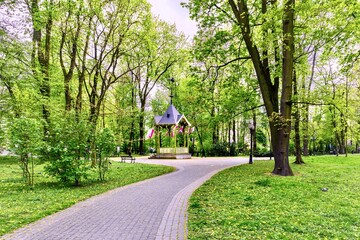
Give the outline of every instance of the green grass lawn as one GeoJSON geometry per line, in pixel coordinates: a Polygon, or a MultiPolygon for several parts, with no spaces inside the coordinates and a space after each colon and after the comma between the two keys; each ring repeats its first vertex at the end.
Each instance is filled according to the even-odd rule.
{"type": "Polygon", "coordinates": [[[252,165],[244,165],[228,169],[216,175],[196,191],[191,198],[189,210],[189,239],[313,239],[360,239],[360,155],[349,155],[349,157],[323,156],[304,158],[306,165],[300,165],[291,164],[295,177],[280,177],[269,174],[273,167],[273,161],[257,161],[252,165]],[[324,192],[322,188],[329,188],[324,192]]]}
{"type": "MultiPolygon", "coordinates": [[[[0,157],[0,236],[10,232],[13,230],[58,211],[66,208],[80,201],[115,188],[146,179],[170,172],[175,168],[163,166],[140,164],[128,164],[112,162],[110,171],[107,176],[107,181],[103,182],[95,181],[90,181],[84,182],[80,187],[66,186],[57,183],[55,179],[46,176],[43,172],[43,166],[37,166],[35,170],[36,175],[34,188],[25,187],[22,177],[22,171],[19,166],[16,159],[12,157],[0,157]]],[[[94,172],[92,178],[97,179],[97,173],[94,172]]]]}

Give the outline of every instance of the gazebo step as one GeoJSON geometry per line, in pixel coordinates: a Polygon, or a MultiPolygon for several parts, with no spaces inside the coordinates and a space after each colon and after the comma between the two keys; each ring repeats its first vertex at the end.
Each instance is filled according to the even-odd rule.
{"type": "Polygon", "coordinates": [[[167,153],[165,154],[156,154],[149,157],[149,159],[191,159],[191,154],[177,154],[167,153]]]}

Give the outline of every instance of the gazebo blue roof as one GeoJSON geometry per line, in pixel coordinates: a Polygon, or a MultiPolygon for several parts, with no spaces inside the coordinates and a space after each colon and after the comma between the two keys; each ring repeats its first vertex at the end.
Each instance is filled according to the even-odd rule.
{"type": "Polygon", "coordinates": [[[174,107],[171,103],[169,107],[166,111],[163,116],[155,116],[155,124],[158,125],[176,125],[180,123],[180,121],[184,119],[188,126],[192,126],[191,125],[185,117],[184,115],[179,113],[175,107],[174,107]]]}

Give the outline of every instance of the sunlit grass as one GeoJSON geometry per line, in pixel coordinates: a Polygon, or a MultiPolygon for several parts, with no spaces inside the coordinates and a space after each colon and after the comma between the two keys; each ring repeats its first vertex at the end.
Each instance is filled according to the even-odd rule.
{"type": "MultiPolygon", "coordinates": [[[[68,207],[80,201],[115,188],[146,179],[170,172],[174,170],[172,167],[154,165],[138,164],[128,164],[112,162],[110,171],[105,182],[90,180],[83,182],[80,187],[66,186],[60,184],[54,179],[46,176],[43,172],[43,165],[36,166],[35,173],[35,185],[33,188],[25,187],[24,181],[21,177],[22,171],[17,163],[16,159],[12,157],[0,157],[0,236],[11,231],[43,217],[68,207]]],[[[95,171],[90,178],[97,179],[97,174],[95,171]]]]}
{"type": "Polygon", "coordinates": [[[296,176],[291,177],[280,177],[269,174],[273,167],[273,161],[257,161],[252,165],[244,165],[232,168],[219,173],[194,193],[190,201],[189,214],[189,239],[360,239],[360,155],[351,155],[347,158],[343,156],[329,156],[309,157],[304,159],[306,164],[301,166],[292,164],[292,168],[296,176]]]}

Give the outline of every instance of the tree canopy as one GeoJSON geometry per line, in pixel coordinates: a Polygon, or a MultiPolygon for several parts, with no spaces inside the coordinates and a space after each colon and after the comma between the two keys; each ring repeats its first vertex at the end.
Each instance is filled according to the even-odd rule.
{"type": "Polygon", "coordinates": [[[191,154],[224,155],[248,154],[251,143],[257,156],[274,155],[275,161],[272,173],[287,176],[293,174],[289,162],[289,155],[297,154],[297,163],[303,163],[301,155],[328,153],[359,152],[360,107],[359,100],[360,83],[357,77],[359,69],[359,28],[360,6],[357,0],[313,1],[275,1],[192,0],[183,6],[190,10],[190,17],[198,22],[198,31],[193,39],[188,39],[172,25],[151,14],[151,5],[145,0],[128,1],[72,0],[27,0],[15,1],[5,0],[0,2],[0,125],[0,143],[7,149],[11,144],[11,125],[14,119],[27,119],[41,125],[42,149],[37,152],[49,163],[49,172],[58,173],[59,166],[70,167],[72,176],[60,175],[59,179],[79,182],[88,169],[86,158],[92,159],[92,167],[98,166],[100,179],[104,179],[107,168],[105,158],[111,155],[109,148],[121,147],[122,152],[145,154],[154,146],[154,141],[146,136],[147,130],[153,128],[153,116],[163,114],[170,101],[169,94],[173,86],[173,102],[195,127],[191,137],[191,154]],[[255,127],[254,144],[250,142],[249,123],[255,127]],[[81,139],[72,136],[72,132],[81,133],[81,139]],[[106,142],[103,136],[111,136],[112,141],[106,142]],[[175,79],[175,85],[171,86],[171,78],[175,79]]]}

